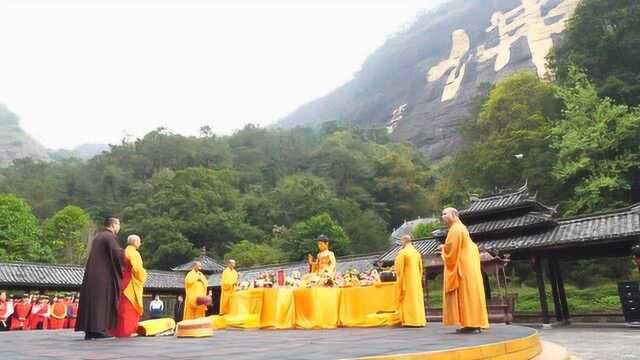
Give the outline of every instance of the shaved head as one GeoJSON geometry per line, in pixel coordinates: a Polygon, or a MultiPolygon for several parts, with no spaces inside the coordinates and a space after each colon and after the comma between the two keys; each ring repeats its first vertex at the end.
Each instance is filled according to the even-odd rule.
{"type": "Polygon", "coordinates": [[[450,207],[446,208],[442,211],[442,219],[445,224],[449,227],[459,219],[459,213],[457,209],[450,207]]]}
{"type": "Polygon", "coordinates": [[[127,244],[135,246],[137,248],[139,248],[141,244],[141,240],[139,236],[134,234],[131,235],[127,237],[127,244]]]}
{"type": "Polygon", "coordinates": [[[199,261],[195,261],[197,262],[194,262],[192,269],[201,270],[202,268],[202,263],[199,261]]]}
{"type": "Polygon", "coordinates": [[[411,235],[407,234],[408,235],[403,235],[400,240],[403,247],[412,242],[412,240],[413,240],[411,235]]]}

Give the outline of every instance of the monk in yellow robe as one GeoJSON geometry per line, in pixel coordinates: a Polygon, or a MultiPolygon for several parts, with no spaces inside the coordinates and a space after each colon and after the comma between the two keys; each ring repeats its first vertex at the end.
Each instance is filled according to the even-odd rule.
{"type": "Polygon", "coordinates": [[[191,271],[186,275],[185,282],[185,290],[186,296],[183,320],[189,320],[204,317],[206,312],[207,306],[205,305],[198,305],[198,297],[203,297],[207,295],[208,280],[205,275],[201,272],[202,266],[201,262],[195,262],[191,271]]]}
{"type": "Polygon", "coordinates": [[[398,253],[396,257],[394,266],[397,279],[396,288],[400,314],[401,323],[403,326],[418,327],[422,327],[426,325],[423,286],[422,288],[423,268],[422,257],[412,244],[412,239],[410,235],[405,235],[401,238],[402,248],[398,253]]]}
{"type": "Polygon", "coordinates": [[[118,337],[127,337],[137,332],[139,318],[144,314],[143,295],[143,288],[147,278],[147,273],[144,268],[142,259],[138,250],[141,245],[141,240],[139,236],[135,235],[130,235],[127,240],[128,245],[125,250],[125,261],[123,269],[122,285],[123,289],[120,299],[118,309],[118,320],[116,328],[111,334],[118,337]]]}
{"type": "Polygon", "coordinates": [[[221,315],[228,314],[230,309],[230,299],[235,291],[238,284],[238,274],[235,269],[236,263],[234,259],[229,259],[227,263],[227,268],[223,271],[220,284],[221,286],[221,292],[220,307],[219,314],[221,315]]]}
{"type": "Polygon", "coordinates": [[[472,240],[466,227],[459,219],[457,210],[453,208],[445,208],[442,214],[442,221],[448,225],[448,234],[444,245],[440,247],[441,255],[444,263],[443,284],[443,324],[448,325],[454,325],[458,326],[457,332],[464,333],[479,333],[481,328],[489,328],[488,318],[480,260],[479,250],[472,240]]]}
{"type": "Polygon", "coordinates": [[[330,239],[325,235],[320,235],[317,239],[317,244],[319,251],[315,260],[310,254],[308,258],[309,269],[310,273],[316,273],[319,275],[327,274],[333,279],[335,279],[336,273],[336,261],[335,256],[333,252],[329,250],[329,245],[330,239]]]}

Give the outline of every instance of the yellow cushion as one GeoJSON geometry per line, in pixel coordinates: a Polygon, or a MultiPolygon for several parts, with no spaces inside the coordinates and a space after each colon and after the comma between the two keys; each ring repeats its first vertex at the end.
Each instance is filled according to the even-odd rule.
{"type": "Polygon", "coordinates": [[[225,324],[229,327],[244,328],[260,328],[260,314],[241,314],[239,315],[225,315],[223,316],[225,324]]]}
{"type": "Polygon", "coordinates": [[[141,336],[154,336],[159,335],[172,334],[175,328],[175,321],[171,318],[163,318],[157,319],[143,321],[138,323],[137,333],[141,336]]]}
{"type": "Polygon", "coordinates": [[[368,327],[391,326],[400,324],[400,315],[399,311],[394,311],[392,312],[380,312],[368,314],[365,316],[365,320],[363,324],[358,327],[368,327]]]}

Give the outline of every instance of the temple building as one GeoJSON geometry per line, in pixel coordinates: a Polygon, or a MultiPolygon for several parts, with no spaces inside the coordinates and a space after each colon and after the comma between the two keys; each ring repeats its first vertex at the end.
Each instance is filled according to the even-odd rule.
{"type": "MultiPolygon", "coordinates": [[[[526,185],[516,191],[483,197],[470,197],[467,207],[460,211],[460,218],[467,226],[472,239],[478,246],[483,256],[483,271],[487,268],[486,262],[500,264],[497,260],[508,261],[524,260],[530,262],[536,276],[540,300],[543,323],[548,324],[550,320],[543,273],[546,273],[551,286],[555,316],[558,321],[564,322],[569,321],[570,316],[561,269],[562,261],[609,257],[632,257],[632,247],[640,242],[640,204],[615,210],[567,218],[555,218],[556,209],[543,204],[537,200],[535,195],[531,195],[526,185]],[[543,272],[543,265],[547,265],[547,271],[543,272]]],[[[414,241],[414,246],[422,254],[428,277],[442,271],[442,263],[436,251],[447,235],[447,229],[438,229],[433,232],[431,237],[414,241]]],[[[392,263],[401,246],[397,244],[381,256],[379,260],[386,264],[392,263]]]]}

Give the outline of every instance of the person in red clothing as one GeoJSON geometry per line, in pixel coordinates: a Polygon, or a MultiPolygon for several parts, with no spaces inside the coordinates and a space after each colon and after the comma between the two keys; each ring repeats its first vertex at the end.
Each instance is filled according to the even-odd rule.
{"type": "Polygon", "coordinates": [[[125,251],[125,259],[122,274],[122,291],[119,302],[117,327],[110,332],[113,336],[120,337],[126,337],[135,334],[139,320],[144,311],[143,298],[143,287],[147,278],[147,274],[138,250],[141,245],[141,240],[139,236],[135,235],[130,235],[127,240],[128,245],[125,251]]]}
{"type": "Polygon", "coordinates": [[[48,329],[49,322],[50,310],[49,300],[48,296],[43,295],[39,298],[37,306],[32,307],[31,315],[32,313],[30,326],[32,330],[37,330],[41,329],[45,330],[48,329]]]}
{"type": "Polygon", "coordinates": [[[9,319],[13,311],[13,304],[11,300],[7,298],[7,294],[5,291],[1,291],[0,294],[0,331],[4,331],[9,330],[9,319]]]}
{"type": "Polygon", "coordinates": [[[29,318],[31,311],[31,305],[30,296],[25,293],[21,301],[14,304],[14,312],[11,321],[11,330],[29,330],[29,318]]]}
{"type": "Polygon", "coordinates": [[[28,330],[35,329],[33,330],[37,329],[31,326],[37,322],[37,314],[40,310],[41,306],[40,296],[36,294],[31,294],[30,297],[30,302],[31,306],[30,311],[28,318],[28,330]]]}
{"type": "Polygon", "coordinates": [[[67,321],[67,306],[64,298],[61,296],[57,298],[57,302],[54,303],[51,310],[48,329],[64,329],[67,321]]]}
{"type": "Polygon", "coordinates": [[[68,323],[67,327],[73,329],[75,329],[76,322],[78,311],[78,306],[79,298],[75,296],[72,303],[68,305],[67,312],[68,323]]]}

